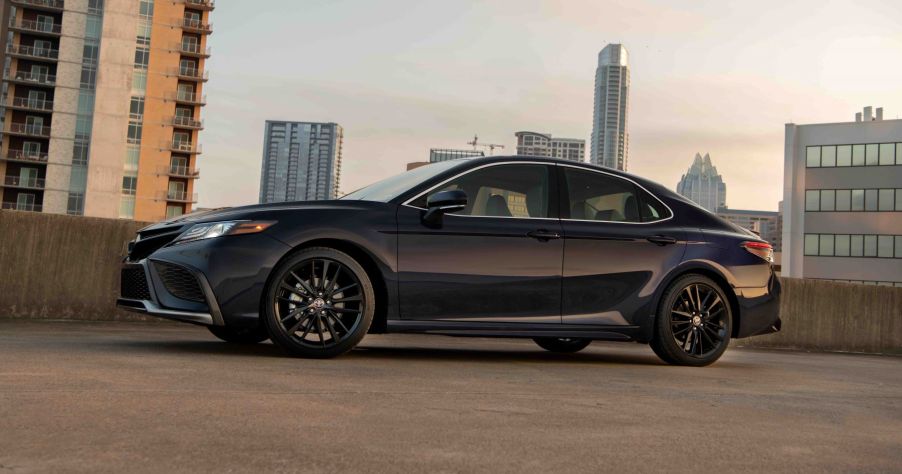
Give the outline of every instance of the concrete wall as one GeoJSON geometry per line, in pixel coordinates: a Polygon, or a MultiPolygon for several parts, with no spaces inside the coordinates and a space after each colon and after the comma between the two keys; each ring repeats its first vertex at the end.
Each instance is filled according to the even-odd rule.
{"type": "Polygon", "coordinates": [[[902,288],[862,285],[816,280],[783,278],[783,295],[781,309],[783,327],[780,333],[740,340],[736,343],[742,346],[881,353],[902,353],[902,288]]]}
{"type": "Polygon", "coordinates": [[[127,242],[134,237],[135,231],[147,224],[130,221],[11,211],[0,211],[0,318],[118,320],[157,320],[120,311],[114,307],[119,288],[119,265],[127,242]]]}
{"type": "MultiPolygon", "coordinates": [[[[134,237],[135,231],[147,224],[132,221],[10,211],[0,211],[0,318],[123,320],[158,320],[118,311],[114,305],[119,286],[119,265],[127,242],[134,237]]],[[[782,303],[783,330],[776,334],[740,340],[736,344],[745,346],[888,353],[902,353],[902,288],[857,285],[834,282],[783,278],[784,297],[782,303]]]]}

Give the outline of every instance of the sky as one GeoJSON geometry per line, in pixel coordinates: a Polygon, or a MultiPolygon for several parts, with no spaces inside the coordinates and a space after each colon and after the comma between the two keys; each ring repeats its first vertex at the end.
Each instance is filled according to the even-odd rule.
{"type": "Polygon", "coordinates": [[[749,1],[448,0],[219,0],[213,13],[212,57],[207,64],[212,76],[206,87],[205,130],[200,134],[205,153],[200,157],[199,208],[257,203],[265,119],[336,122],[344,128],[341,192],[347,192],[403,171],[407,162],[427,161],[429,148],[465,148],[475,133],[482,142],[505,144],[504,153],[515,153],[515,131],[529,130],[588,140],[591,130],[594,79],[598,53],[607,43],[623,43],[630,53],[629,171],[674,188],[696,153],[709,153],[727,185],[727,207],[738,209],[776,210],[782,195],[784,123],[851,122],[864,105],[883,106],[887,120],[902,117],[902,1],[749,1]]]}

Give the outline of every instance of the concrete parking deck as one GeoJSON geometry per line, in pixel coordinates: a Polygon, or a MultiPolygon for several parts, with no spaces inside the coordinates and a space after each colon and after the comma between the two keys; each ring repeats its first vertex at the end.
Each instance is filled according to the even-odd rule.
{"type": "Polygon", "coordinates": [[[717,365],[701,369],[663,366],[646,346],[597,342],[579,355],[547,354],[527,340],[462,339],[425,336],[370,336],[353,353],[334,360],[287,359],[270,343],[241,348],[217,341],[202,328],[170,324],[0,321],[0,473],[63,471],[165,472],[334,471],[402,472],[423,471],[561,472],[636,471],[902,471],[902,358],[731,349],[717,365]]]}

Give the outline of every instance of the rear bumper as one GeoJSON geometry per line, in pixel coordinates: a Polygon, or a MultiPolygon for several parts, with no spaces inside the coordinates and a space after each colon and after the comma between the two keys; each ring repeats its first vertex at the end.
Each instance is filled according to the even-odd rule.
{"type": "Polygon", "coordinates": [[[742,338],[772,333],[780,331],[782,324],[780,316],[780,305],[782,288],[779,280],[775,275],[771,275],[767,286],[760,288],[735,288],[740,310],[740,316],[739,327],[735,337],[742,338]]]}
{"type": "MultiPolygon", "coordinates": [[[[167,287],[152,260],[144,259],[138,262],[124,263],[121,268],[121,276],[120,297],[116,300],[117,307],[124,310],[177,321],[210,326],[223,326],[224,322],[216,299],[205,276],[195,269],[179,264],[178,266],[195,279],[203,295],[203,302],[187,300],[174,295],[167,287]]],[[[156,260],[157,264],[175,265],[171,262],[156,260]]]]}

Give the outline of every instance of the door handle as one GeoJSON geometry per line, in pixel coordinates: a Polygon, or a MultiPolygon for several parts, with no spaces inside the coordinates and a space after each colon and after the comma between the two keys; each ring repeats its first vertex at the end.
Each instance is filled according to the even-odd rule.
{"type": "Polygon", "coordinates": [[[671,236],[657,235],[653,236],[647,237],[648,241],[657,245],[662,246],[669,245],[677,243],[677,239],[671,236]]]}
{"type": "Polygon", "coordinates": [[[534,230],[525,234],[529,237],[534,238],[540,241],[547,241],[553,239],[558,239],[561,237],[560,233],[556,232],[549,231],[545,229],[534,230]]]}

